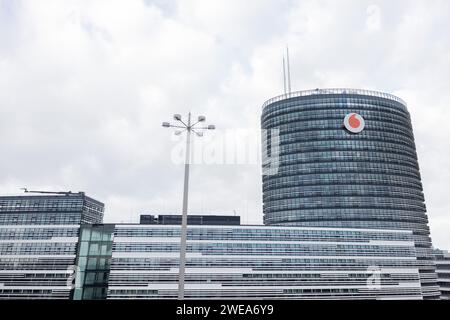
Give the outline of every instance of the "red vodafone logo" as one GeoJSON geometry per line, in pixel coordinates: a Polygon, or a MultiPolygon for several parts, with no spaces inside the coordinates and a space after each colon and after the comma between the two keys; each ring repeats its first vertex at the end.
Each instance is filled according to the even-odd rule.
{"type": "Polygon", "coordinates": [[[347,130],[353,133],[358,133],[362,132],[365,126],[365,121],[363,117],[356,113],[349,113],[351,114],[347,114],[344,120],[344,125],[347,130]]]}

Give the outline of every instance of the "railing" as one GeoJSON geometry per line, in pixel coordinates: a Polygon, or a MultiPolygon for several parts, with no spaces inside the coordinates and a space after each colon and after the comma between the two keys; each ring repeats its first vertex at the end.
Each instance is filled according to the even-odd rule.
{"type": "Polygon", "coordinates": [[[375,97],[384,98],[398,102],[406,106],[406,102],[400,98],[391,94],[376,91],[360,89],[336,88],[332,88],[328,89],[319,89],[299,91],[289,93],[277,96],[270,99],[263,103],[263,109],[268,105],[280,101],[291,98],[301,97],[308,96],[316,95],[339,94],[350,94],[371,96],[375,97]]]}

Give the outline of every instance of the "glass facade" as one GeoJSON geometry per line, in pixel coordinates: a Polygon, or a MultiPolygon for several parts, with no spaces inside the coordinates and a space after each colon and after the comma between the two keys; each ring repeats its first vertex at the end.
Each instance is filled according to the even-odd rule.
{"type": "Polygon", "coordinates": [[[13,196],[0,197],[0,299],[69,299],[72,294],[72,285],[77,252],[80,224],[85,223],[102,222],[104,205],[80,192],[68,195],[36,196],[13,196]]]}
{"type": "MultiPolygon", "coordinates": [[[[404,102],[397,97],[384,93],[350,89],[327,89],[297,92],[274,98],[264,104],[261,121],[263,130],[279,130],[279,146],[269,155],[280,159],[277,174],[263,176],[263,200],[264,224],[269,225],[396,229],[412,230],[416,247],[424,297],[429,298],[439,298],[439,292],[431,248],[431,242],[419,168],[410,116],[404,102]],[[356,113],[365,119],[365,129],[356,135],[344,128],[343,119],[350,113],[356,113]]],[[[263,137],[263,143],[270,144],[270,137],[263,137]]]]}
{"type": "MultiPolygon", "coordinates": [[[[416,264],[416,254],[411,231],[322,228],[251,226],[220,226],[192,225],[188,227],[185,293],[185,299],[422,299],[418,268],[416,264]]],[[[178,275],[180,240],[180,226],[160,225],[122,225],[115,226],[107,299],[176,299],[178,294],[178,275]]]]}
{"type": "Polygon", "coordinates": [[[76,264],[77,268],[76,273],[75,289],[73,297],[74,300],[83,300],[106,299],[110,266],[111,262],[114,229],[114,225],[82,225],[80,235],[76,264]]]}
{"type": "Polygon", "coordinates": [[[82,192],[78,193],[72,193],[65,195],[58,195],[8,196],[0,196],[0,225],[28,224],[32,225],[51,224],[59,224],[102,223],[104,212],[104,204],[94,199],[87,196],[82,192]]]}

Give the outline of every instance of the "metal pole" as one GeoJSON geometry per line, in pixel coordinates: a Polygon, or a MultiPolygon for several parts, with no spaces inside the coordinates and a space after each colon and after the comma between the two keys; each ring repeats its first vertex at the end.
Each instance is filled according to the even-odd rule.
{"type": "Polygon", "coordinates": [[[291,92],[291,81],[290,68],[289,53],[289,49],[287,45],[287,75],[288,91],[289,95],[291,92]]]}
{"type": "Polygon", "coordinates": [[[189,112],[188,119],[187,128],[186,151],[185,169],[184,178],[183,204],[182,215],[181,236],[180,251],[179,274],[178,299],[180,300],[184,299],[184,293],[185,271],[186,258],[187,234],[187,221],[188,199],[189,177],[190,151],[191,122],[191,115],[189,112]]]}
{"type": "Polygon", "coordinates": [[[286,83],[286,74],[285,59],[283,55],[283,58],[283,84],[284,92],[285,96],[287,94],[286,83]]]}

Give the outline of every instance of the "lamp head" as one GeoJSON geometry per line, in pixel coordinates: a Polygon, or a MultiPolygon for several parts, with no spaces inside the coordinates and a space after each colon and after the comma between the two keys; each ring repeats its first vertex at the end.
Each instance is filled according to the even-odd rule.
{"type": "Polygon", "coordinates": [[[174,114],[173,118],[178,121],[181,121],[181,115],[179,114],[174,114]]]}
{"type": "Polygon", "coordinates": [[[198,119],[199,122],[204,122],[206,119],[206,117],[204,116],[199,116],[198,119]]]}
{"type": "Polygon", "coordinates": [[[166,122],[163,122],[162,125],[164,127],[170,127],[170,123],[166,122]]]}
{"type": "Polygon", "coordinates": [[[210,130],[215,130],[216,129],[215,125],[208,125],[207,129],[210,130]]]}

